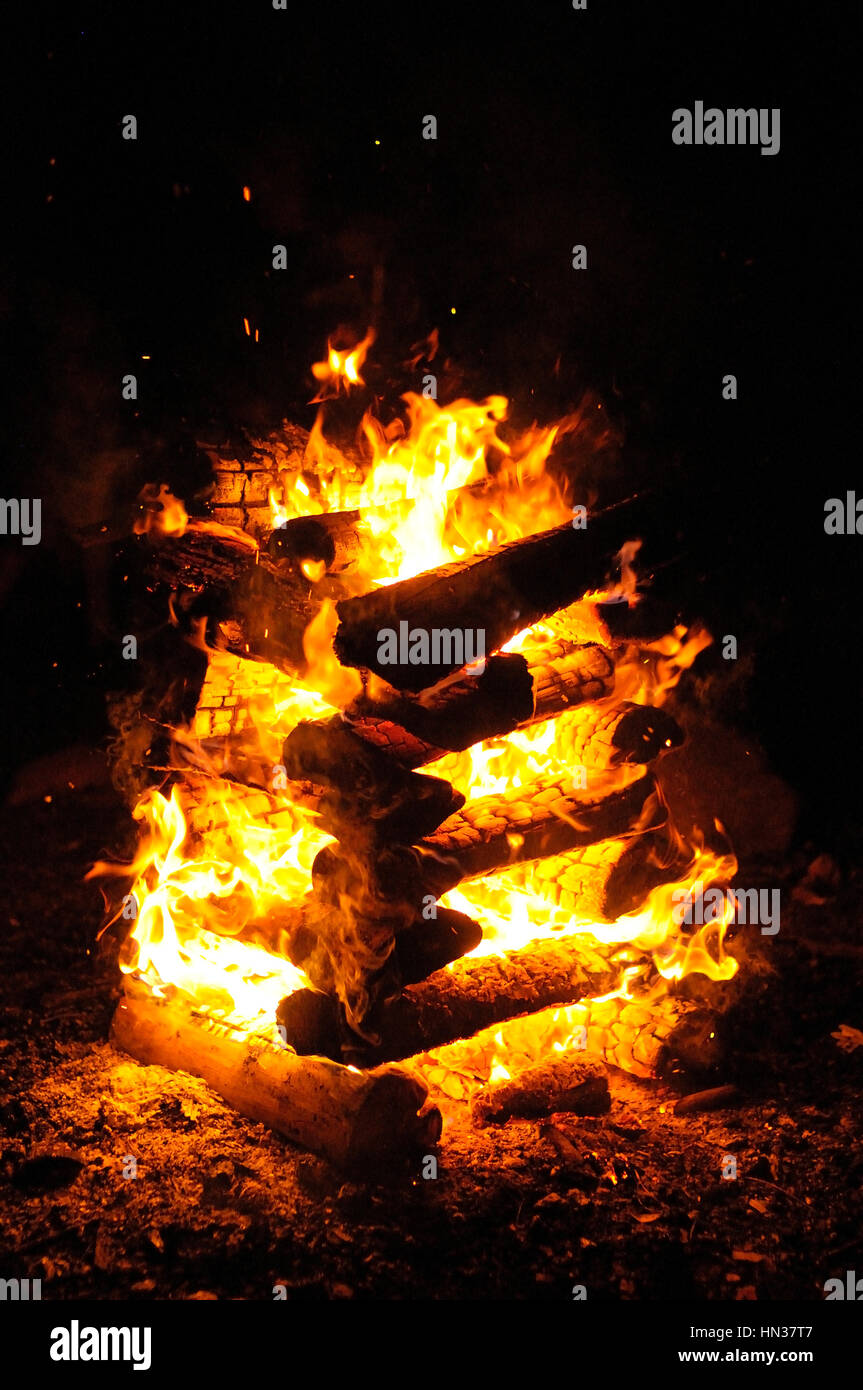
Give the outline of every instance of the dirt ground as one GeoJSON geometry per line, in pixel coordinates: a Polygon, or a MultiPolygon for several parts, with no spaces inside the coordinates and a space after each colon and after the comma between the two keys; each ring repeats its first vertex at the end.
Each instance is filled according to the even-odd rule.
{"type": "Polygon", "coordinates": [[[95,942],[104,915],[99,890],[81,879],[94,857],[121,851],[132,832],[128,813],[101,779],[82,777],[73,788],[6,808],[0,815],[4,893],[0,947],[3,1034],[0,1043],[0,1219],[5,1277],[42,1278],[44,1299],[272,1299],[279,1283],[290,1298],[571,1300],[574,1285],[584,1285],[591,1299],[821,1300],[824,1282],[863,1260],[863,1037],[839,1029],[863,1029],[860,876],[847,877],[824,904],[791,897],[820,845],[794,851],[771,880],[783,888],[782,930],[772,943],[778,974],[766,1010],[717,1081],[738,1081],[742,1103],[720,1112],[675,1117],[671,1090],[611,1073],[612,1109],[602,1119],[557,1115],[478,1130],[457,1116],[444,1129],[437,1180],[424,1180],[418,1166],[346,1175],[233,1112],[195,1079],[133,1062],[105,1041],[120,982],[112,951],[95,942]],[[721,1178],[726,1155],[737,1160],[737,1180],[721,1178]]]}

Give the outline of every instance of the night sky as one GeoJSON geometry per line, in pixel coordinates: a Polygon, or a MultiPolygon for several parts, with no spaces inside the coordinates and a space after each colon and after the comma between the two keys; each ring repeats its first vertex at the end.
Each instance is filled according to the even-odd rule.
{"type": "Polygon", "coordinates": [[[6,124],[6,225],[1,324],[8,401],[0,420],[5,496],[42,496],[43,543],[34,548],[0,537],[0,618],[7,673],[15,672],[4,751],[8,767],[73,741],[105,738],[104,690],[118,679],[118,592],[110,565],[95,576],[73,532],[122,508],[145,480],[185,483],[197,466],[194,441],[312,421],[310,366],[335,328],[379,331],[369,380],[382,393],[411,386],[397,366],[434,326],[467,391],[510,395],[515,420],[550,420],[593,390],[624,432],[632,479],[664,488],[694,544],[686,581],[713,631],[734,633],[755,664],[737,720],[758,733],[776,767],[804,793],[808,831],[859,826],[860,737],[859,598],[863,537],[825,537],[824,500],[863,485],[856,434],[857,338],[852,286],[858,257],[852,212],[859,159],[848,121],[852,77],[843,61],[849,38],[809,6],[749,5],[540,5],[273,7],[261,0],[248,5],[64,7],[61,20],[37,14],[10,50],[12,108],[6,124]],[[679,148],[671,142],[672,110],[700,101],[720,107],[780,107],[782,148],[774,158],[748,147],[679,148]],[[137,410],[120,397],[125,372],[139,374],[137,410]],[[722,401],[721,377],[736,373],[740,399],[722,401]],[[588,271],[571,269],[572,244],[588,246],[588,271]],[[120,138],[124,114],[138,116],[138,140],[120,138]],[[288,269],[271,270],[273,243],[287,246],[288,269]],[[420,138],[425,114],[438,117],[438,140],[420,138]]]}

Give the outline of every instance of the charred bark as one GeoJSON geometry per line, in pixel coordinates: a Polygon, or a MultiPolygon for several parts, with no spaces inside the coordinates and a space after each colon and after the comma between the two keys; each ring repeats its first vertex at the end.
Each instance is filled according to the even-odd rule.
{"type": "Polygon", "coordinates": [[[654,794],[656,784],[648,774],[623,789],[604,795],[573,792],[564,780],[539,779],[528,786],[470,802],[419,845],[458,869],[463,880],[492,873],[526,860],[541,859],[634,831],[657,827],[665,822],[666,811],[654,794]]]}
{"type": "MultiPolygon", "coordinates": [[[[499,1022],[557,1004],[567,1004],[612,988],[619,972],[590,936],[567,936],[532,943],[522,949],[491,956],[463,958],[420,983],[407,987],[399,997],[381,1004],[368,1019],[368,1031],[377,1034],[377,1042],[343,1032],[341,1055],[345,1061],[364,1066],[406,1057],[450,1043],[499,1022]]],[[[321,1019],[319,1042],[332,1037],[333,1000],[328,1019],[321,1019]]],[[[276,1014],[280,1023],[294,1013],[289,998],[276,1014]]]]}
{"type": "Polygon", "coordinates": [[[340,622],[335,641],[336,654],[344,664],[374,670],[396,688],[419,692],[465,664],[464,643],[459,657],[458,642],[452,641],[446,649],[443,640],[423,664],[413,664],[409,652],[398,651],[398,661],[381,660],[381,631],[410,634],[414,630],[427,632],[430,614],[439,633],[483,633],[484,654],[495,652],[517,632],[574,601],[587,590],[603,584],[623,543],[638,536],[655,508],[637,500],[628,506],[611,509],[589,518],[584,530],[570,524],[510,543],[480,559],[452,564],[336,604],[340,622]]]}

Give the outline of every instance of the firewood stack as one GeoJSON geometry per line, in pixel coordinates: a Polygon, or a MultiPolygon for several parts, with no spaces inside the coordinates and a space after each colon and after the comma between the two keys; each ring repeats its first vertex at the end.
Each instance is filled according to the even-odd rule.
{"type": "Polygon", "coordinates": [[[237,468],[218,471],[217,517],[233,498],[255,497],[258,552],[226,535],[195,531],[158,543],[151,564],[153,584],[169,586],[175,611],[189,631],[204,622],[208,645],[240,657],[257,687],[307,670],[302,637],[324,598],[335,602],[338,624],[333,647],[343,666],[356,670],[358,693],[339,715],[294,726],[281,751],[287,786],[273,791],[268,767],[241,756],[244,699],[228,686],[216,658],[193,727],[205,744],[220,745],[229,777],[246,782],[275,824],[285,799],[314,808],[320,827],[336,838],[313,863],[311,895],[272,914],[268,927],[313,986],[285,1000],[278,1016],[288,1044],[299,1052],[327,1055],[364,1065],[446,1043],[504,1017],[603,990],[616,973],[589,938],[569,937],[507,956],[463,960],[482,940],[478,923],[437,903],[446,891],[477,877],[506,873],[510,885],[542,890],[575,916],[611,919],[635,906],[661,877],[674,878],[664,805],[648,766],[683,737],[674,719],[663,710],[614,699],[616,659],[647,635],[658,636],[673,616],[644,604],[608,603],[593,615],[603,641],[575,641],[567,609],[608,582],[624,542],[644,537],[659,513],[655,499],[638,497],[592,515],[584,529],[568,524],[366,593],[356,577],[367,538],[358,512],[339,512],[296,518],[266,536],[258,514],[265,483],[237,468]],[[553,718],[570,772],[465,804],[450,783],[421,769],[481,742],[553,718]],[[415,665],[400,648],[398,661],[381,661],[379,634],[433,628],[449,633],[482,630],[486,660],[461,666],[455,643],[415,665]],[[518,632],[544,619],[558,632],[518,652],[499,651],[518,632]]]}
{"type": "MultiPolygon", "coordinates": [[[[641,497],[590,515],[583,530],[569,523],[403,581],[366,591],[357,562],[369,540],[356,511],[298,518],[268,535],[262,522],[257,480],[255,522],[228,514],[258,537],[259,549],[212,529],[148,540],[150,588],[168,591],[178,625],[213,652],[191,732],[263,823],[278,825],[290,805],[304,805],[333,839],[314,859],[311,892],[253,924],[255,939],[273,942],[306,975],[310,986],[285,997],[277,1013],[283,1039],[295,1060],[325,1058],[383,1076],[389,1063],[411,1057],[442,1057],[464,1038],[604,995],[621,981],[621,954],[584,931],[563,933],[498,955],[471,955],[483,938],[480,924],[438,902],[445,893],[468,881],[493,875],[497,884],[541,894],[574,919],[610,922],[641,905],[651,887],[677,879],[681,866],[652,765],[684,736],[666,711],[614,697],[618,663],[674,625],[676,615],[645,602],[594,604],[581,631],[582,596],[608,586],[624,543],[640,538],[648,568],[652,533],[668,538],[669,524],[653,498],[641,497]],[[309,671],[303,636],[326,598],[336,605],[335,655],[356,674],[356,694],[338,714],[297,723],[281,747],[282,784],[272,782],[272,764],[242,752],[250,700],[262,688],[278,691],[309,671]],[[475,744],[554,718],[557,754],[565,754],[567,774],[537,778],[467,803],[443,773],[475,744]],[[485,660],[465,666],[451,642],[417,665],[400,645],[397,661],[381,660],[379,633],[483,631],[485,660]],[[501,650],[516,634],[542,621],[546,634],[514,653],[501,650]]],[[[687,1008],[675,1004],[640,1048],[617,1033],[596,1033],[597,1052],[642,1075],[675,1054],[672,1035],[687,1008]]],[[[114,1026],[118,1040],[151,1060],[161,1060],[191,1025],[161,1016],[155,1029],[140,1023],[141,1000],[130,999],[114,1026]]],[[[214,773],[183,771],[191,834],[209,828],[220,808],[211,796],[194,808],[195,784],[214,773]]],[[[214,515],[247,492],[244,469],[223,470],[214,515]]],[[[406,1132],[416,1135],[417,1092],[407,1088],[406,1132]]],[[[314,1147],[312,1122],[278,1127],[314,1147]]],[[[363,1142],[342,1134],[330,1151],[363,1142]]],[[[231,1099],[243,1088],[231,1069],[231,1099]]],[[[323,1070],[313,1084],[330,1085],[323,1070]]]]}

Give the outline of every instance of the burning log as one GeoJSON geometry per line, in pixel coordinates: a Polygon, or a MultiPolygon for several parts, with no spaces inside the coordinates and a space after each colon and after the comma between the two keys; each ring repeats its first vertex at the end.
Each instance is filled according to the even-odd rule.
{"type": "Polygon", "coordinates": [[[408,878],[402,877],[409,865],[422,866],[421,855],[407,847],[387,847],[367,864],[346,851],[328,847],[318,855],[313,870],[315,890],[299,903],[283,905],[244,927],[243,935],[290,959],[306,975],[314,988],[342,1002],[348,1022],[357,1030],[366,1030],[368,1017],[381,1002],[397,997],[404,985],[421,979],[475,948],[482,938],[481,926],[462,913],[436,906],[434,916],[427,920],[428,906],[453,883],[453,871],[444,866],[445,877],[430,864],[427,881],[421,885],[415,869],[408,878]],[[429,889],[426,906],[421,908],[421,887],[429,889]]]}
{"type": "Polygon", "coordinates": [[[658,640],[673,630],[681,620],[679,610],[676,606],[650,593],[579,601],[548,616],[547,625],[565,640],[582,642],[598,641],[606,647],[611,648],[633,643],[648,643],[658,640]]]}
{"type": "Polygon", "coordinates": [[[430,920],[422,919],[416,922],[412,928],[398,935],[395,942],[394,953],[400,977],[405,985],[417,984],[473,951],[481,943],[483,935],[481,926],[466,914],[436,905],[434,918],[430,920]]]}
{"type": "Polygon", "coordinates": [[[334,643],[337,656],[346,665],[371,669],[398,688],[413,691],[424,689],[465,664],[464,644],[452,639],[469,631],[484,633],[483,655],[496,651],[519,631],[576,600],[583,593],[602,584],[624,542],[638,534],[645,520],[645,504],[636,503],[621,514],[614,508],[590,518],[583,531],[570,524],[507,544],[483,558],[447,565],[412,578],[336,603],[340,624],[334,643]],[[428,615],[434,615],[435,632],[441,634],[436,658],[433,644],[427,662],[412,664],[408,648],[412,631],[428,634],[428,615]],[[397,662],[381,661],[381,631],[398,633],[399,649],[397,662]]]}
{"type": "Polygon", "coordinates": [[[315,515],[292,518],[273,530],[268,540],[268,553],[276,561],[286,561],[299,570],[308,565],[322,566],[325,573],[338,573],[354,565],[371,539],[358,510],[329,512],[315,515]]]}
{"type": "Polygon", "coordinates": [[[532,675],[524,657],[518,654],[497,654],[487,660],[481,673],[462,672],[457,678],[443,682],[416,699],[397,695],[381,700],[372,700],[363,695],[345,713],[349,720],[369,718],[401,726],[423,743],[431,761],[441,749],[462,750],[478,742],[508,733],[520,724],[531,720],[534,704],[532,675]]]}
{"type": "MultiPolygon", "coordinates": [[[[436,918],[431,921],[422,920],[396,936],[392,958],[399,979],[403,985],[416,984],[475,949],[482,939],[482,930],[476,922],[459,912],[438,906],[436,918]]],[[[322,990],[298,989],[281,1001],[277,1013],[282,1040],[300,1055],[318,1055],[339,1060],[343,1041],[350,1037],[357,1041],[345,1024],[344,1013],[334,995],[322,990]]]]}
{"type": "Polygon", "coordinates": [[[374,1029],[380,1040],[374,1045],[357,1039],[343,1043],[343,1060],[364,1066],[404,1058],[437,1047],[513,1017],[603,993],[614,986],[619,972],[609,959],[615,948],[604,950],[589,936],[571,935],[537,942],[496,956],[469,957],[458,960],[451,967],[405,989],[399,997],[380,1006],[368,1019],[369,1032],[374,1029]]]}
{"type": "Polygon", "coordinates": [[[640,835],[611,839],[541,860],[517,865],[501,874],[501,882],[547,900],[574,917],[597,922],[612,922],[636,909],[653,887],[674,877],[677,865],[671,858],[667,836],[660,830],[652,830],[640,835]]]}
{"type": "Polygon", "coordinates": [[[555,1111],[586,1115],[601,1115],[610,1111],[611,1101],[605,1065],[600,1058],[581,1052],[571,1052],[552,1056],[521,1070],[509,1079],[489,1083],[474,1098],[471,1105],[471,1113],[475,1123],[482,1126],[504,1122],[512,1117],[535,1118],[555,1111]]]}
{"type": "Polygon", "coordinates": [[[489,658],[481,675],[464,673],[423,693],[418,699],[396,694],[382,701],[360,696],[344,714],[360,736],[391,754],[404,765],[415,767],[439,757],[444,750],[460,751],[477,743],[554,716],[563,710],[610,694],[614,684],[614,664],[609,654],[596,644],[579,647],[556,641],[526,654],[499,654],[489,658]]]}
{"type": "MultiPolygon", "coordinates": [[[[268,551],[272,558],[300,568],[304,565],[322,565],[326,573],[339,573],[356,564],[364,554],[373,553],[375,539],[369,521],[382,529],[385,522],[389,532],[409,516],[417,502],[414,498],[404,498],[358,510],[332,511],[320,514],[291,518],[274,529],[268,540],[268,551]]],[[[447,512],[456,517],[466,505],[478,508],[488,503],[505,483],[492,476],[453,490],[447,498],[447,512]]],[[[528,495],[535,480],[522,476],[519,480],[519,491],[528,495]]]]}
{"type": "Polygon", "coordinates": [[[408,843],[431,832],[464,803],[464,798],[444,780],[407,771],[385,753],[354,733],[339,716],[328,722],[302,721],[295,726],[284,743],[283,762],[287,777],[296,782],[308,781],[324,789],[317,809],[321,826],[338,837],[350,833],[353,847],[397,840],[408,843]]]}
{"type": "Polygon", "coordinates": [[[600,800],[586,801],[545,782],[471,803],[418,846],[387,846],[383,854],[368,854],[368,844],[357,854],[352,847],[325,847],[312,866],[315,891],[300,908],[271,915],[270,930],[289,939],[288,955],[317,988],[339,996],[346,1005],[351,1025],[367,1034],[375,1030],[375,1008],[398,993],[402,983],[397,946],[399,934],[411,928],[422,934],[421,898],[432,902],[462,879],[486,874],[517,860],[531,859],[633,830],[661,824],[665,811],[654,794],[653,779],[644,778],[600,800]]]}
{"type": "Polygon", "coordinates": [[[607,1001],[585,1005],[583,1023],[587,1031],[587,1046],[599,1052],[610,1063],[636,1076],[665,1078],[677,1074],[708,1074],[722,1061],[725,1040],[720,1038],[717,1011],[710,1004],[667,995],[653,1001],[607,1001]]]}
{"type": "Polygon", "coordinates": [[[559,726],[556,747],[572,766],[580,765],[597,769],[608,769],[624,764],[647,764],[667,749],[679,746],[684,740],[683,732],[672,716],[660,708],[626,702],[620,705],[591,706],[579,711],[559,726]]]}
{"type": "Polygon", "coordinates": [[[656,828],[665,822],[666,812],[655,793],[655,781],[647,774],[622,789],[605,794],[572,791],[563,779],[540,778],[529,785],[472,801],[442,824],[437,831],[420,842],[420,848],[442,856],[457,866],[462,880],[493,873],[523,861],[540,859],[631,832],[656,828]]]}
{"type": "Polygon", "coordinates": [[[360,1073],[321,1058],[303,1058],[262,1038],[251,1038],[143,992],[122,998],[112,1024],[113,1045],[147,1064],[156,1064],[197,1075],[240,1113],[269,1126],[293,1141],[346,1168],[423,1151],[436,1142],[441,1133],[441,1117],[437,1108],[424,1109],[428,1092],[421,1082],[395,1067],[360,1073]]]}
{"type": "Polygon", "coordinates": [[[607,1063],[640,1078],[669,1078],[676,1075],[709,1074],[722,1060],[726,1040],[720,1040],[717,1011],[710,1004],[669,995],[626,1001],[616,996],[608,999],[589,999],[560,1007],[547,1007],[526,1017],[514,1017],[483,1029],[474,1036],[434,1048],[411,1060],[416,1069],[431,1080],[467,1068],[488,1075],[495,1060],[505,1053],[512,1067],[532,1065],[558,1048],[598,1055],[607,1063]]]}
{"type": "Polygon", "coordinates": [[[563,710],[605,697],[613,691],[615,677],[613,660],[608,652],[598,645],[574,646],[569,642],[550,642],[538,650],[529,652],[529,664],[534,690],[534,706],[531,722],[537,722],[557,715],[563,710]]]}
{"type": "Polygon", "coordinates": [[[386,719],[362,716],[357,717],[349,710],[351,726],[361,738],[384,751],[404,767],[412,769],[442,757],[447,750],[433,746],[409,731],[401,724],[386,719]]]}
{"type": "Polygon", "coordinates": [[[310,583],[301,576],[288,574],[254,546],[231,536],[189,529],[182,537],[162,538],[152,545],[149,567],[151,582],[167,584],[176,592],[175,611],[183,626],[190,631],[203,617],[209,646],[267,662],[286,671],[304,671],[303,633],[326,595],[318,585],[313,596],[310,583]]]}
{"type": "Polygon", "coordinates": [[[458,865],[438,855],[428,853],[418,846],[391,844],[381,846],[372,857],[355,854],[350,847],[343,845],[326,845],[317,855],[312,866],[312,879],[316,895],[323,903],[335,905],[346,898],[356,905],[367,906],[370,912],[391,915],[392,904],[409,905],[409,911],[404,920],[405,927],[412,923],[425,899],[435,900],[461,882],[458,865]]]}

